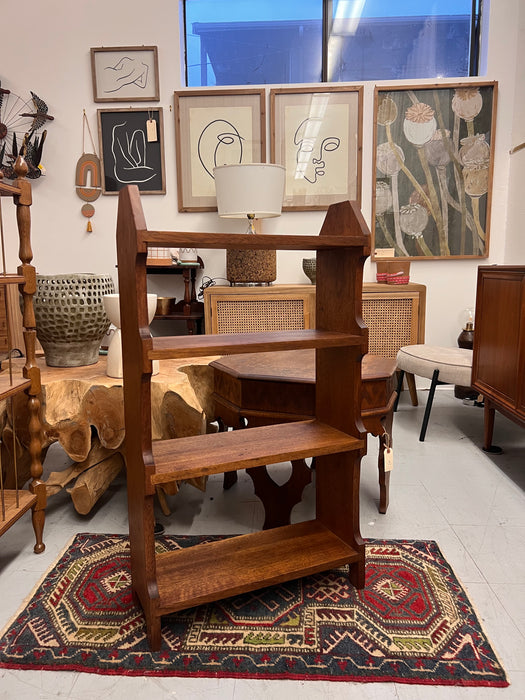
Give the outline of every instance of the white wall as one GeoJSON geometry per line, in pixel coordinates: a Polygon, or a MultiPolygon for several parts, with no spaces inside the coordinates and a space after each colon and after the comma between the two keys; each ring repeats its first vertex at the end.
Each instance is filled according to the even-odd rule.
{"type": "MultiPolygon", "coordinates": [[[[86,219],[79,213],[83,202],[76,196],[74,179],[77,160],[82,155],[82,113],[85,108],[93,135],[97,139],[96,107],[109,107],[93,103],[89,48],[97,46],[158,45],[161,99],[157,106],[163,106],[167,194],[142,197],[149,228],[196,231],[243,231],[243,223],[219,220],[215,213],[182,213],[177,212],[173,91],[182,88],[179,30],[179,6],[175,0],[150,0],[145,4],[136,0],[79,0],[74,3],[63,0],[48,0],[43,3],[31,2],[23,22],[17,3],[3,3],[2,24],[14,30],[3,32],[1,85],[27,97],[32,89],[46,101],[55,119],[49,126],[43,162],[48,175],[33,182],[33,247],[35,267],[42,274],[89,271],[113,274],[116,282],[115,225],[117,197],[101,196],[94,204],[93,233],[86,233],[86,219]]],[[[521,228],[524,212],[525,150],[510,157],[509,148],[524,140],[525,100],[519,73],[524,57],[524,10],[521,0],[499,0],[490,4],[490,33],[485,39],[486,79],[499,81],[498,111],[489,258],[482,264],[525,263],[524,238],[521,228]]],[[[463,308],[474,305],[477,260],[411,262],[411,281],[427,284],[427,343],[455,344],[460,328],[463,308]]],[[[363,159],[363,214],[370,223],[371,190],[373,82],[365,84],[363,159]]],[[[263,223],[265,232],[317,234],[323,219],[323,212],[293,212],[263,223]]],[[[301,258],[312,254],[279,252],[277,283],[308,283],[301,268],[301,258]]],[[[208,277],[224,277],[225,261],[223,251],[202,251],[208,277]]],[[[170,290],[154,279],[151,291],[180,296],[183,289],[170,290]]],[[[366,262],[365,281],[375,281],[375,264],[366,262]]],[[[8,255],[15,259],[16,247],[8,247],[8,255]]],[[[85,151],[91,150],[87,139],[85,151]]],[[[128,106],[117,102],[114,107],[128,106]]]]}

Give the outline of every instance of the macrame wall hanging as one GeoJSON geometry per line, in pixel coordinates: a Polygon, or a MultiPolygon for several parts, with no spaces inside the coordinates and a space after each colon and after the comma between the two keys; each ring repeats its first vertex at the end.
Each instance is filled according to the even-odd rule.
{"type": "Polygon", "coordinates": [[[77,194],[82,200],[86,202],[81,209],[81,213],[88,218],[87,229],[88,233],[92,231],[91,217],[95,214],[95,208],[91,202],[95,201],[101,194],[101,167],[99,158],[96,154],[96,151],[88,120],[86,116],[85,110],[83,110],[83,153],[77,162],[76,171],[76,190],[77,194]],[[86,128],[89,135],[93,152],[89,153],[85,153],[85,144],[86,128]]]}

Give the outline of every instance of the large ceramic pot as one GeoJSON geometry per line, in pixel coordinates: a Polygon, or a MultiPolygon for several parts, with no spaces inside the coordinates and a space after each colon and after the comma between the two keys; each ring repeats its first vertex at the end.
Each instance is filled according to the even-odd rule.
{"type": "Polygon", "coordinates": [[[43,348],[47,365],[61,367],[81,366],[95,364],[98,360],[100,344],[110,324],[103,302],[104,295],[115,291],[112,276],[90,273],[82,274],[37,275],[37,289],[33,299],[35,311],[37,336],[43,348]]]}

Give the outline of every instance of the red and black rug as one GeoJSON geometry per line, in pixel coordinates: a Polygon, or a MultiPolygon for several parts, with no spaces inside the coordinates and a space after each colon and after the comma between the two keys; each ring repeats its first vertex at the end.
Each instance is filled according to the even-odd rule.
{"type": "MultiPolygon", "coordinates": [[[[358,592],[348,583],[345,567],[181,612],[164,618],[162,651],[151,653],[148,648],[142,611],[132,601],[128,538],[121,535],[78,534],[0,638],[0,668],[70,670],[107,674],[385,682],[479,686],[508,686],[507,679],[466,595],[434,541],[367,540],[366,588],[358,592]]],[[[158,538],[158,551],[187,547],[215,538],[166,535],[158,538]]]]}

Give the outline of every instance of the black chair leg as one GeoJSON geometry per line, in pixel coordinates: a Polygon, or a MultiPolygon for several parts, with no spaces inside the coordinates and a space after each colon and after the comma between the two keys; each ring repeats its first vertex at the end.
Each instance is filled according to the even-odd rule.
{"type": "Polygon", "coordinates": [[[397,388],[397,394],[394,405],[393,410],[395,413],[397,410],[400,395],[402,388],[405,373],[404,370],[398,370],[399,374],[397,388]]]}
{"type": "Polygon", "coordinates": [[[421,430],[420,434],[419,441],[424,441],[428,424],[429,419],[436,386],[438,383],[439,370],[437,368],[433,373],[431,384],[427,401],[424,416],[421,430]]]}

